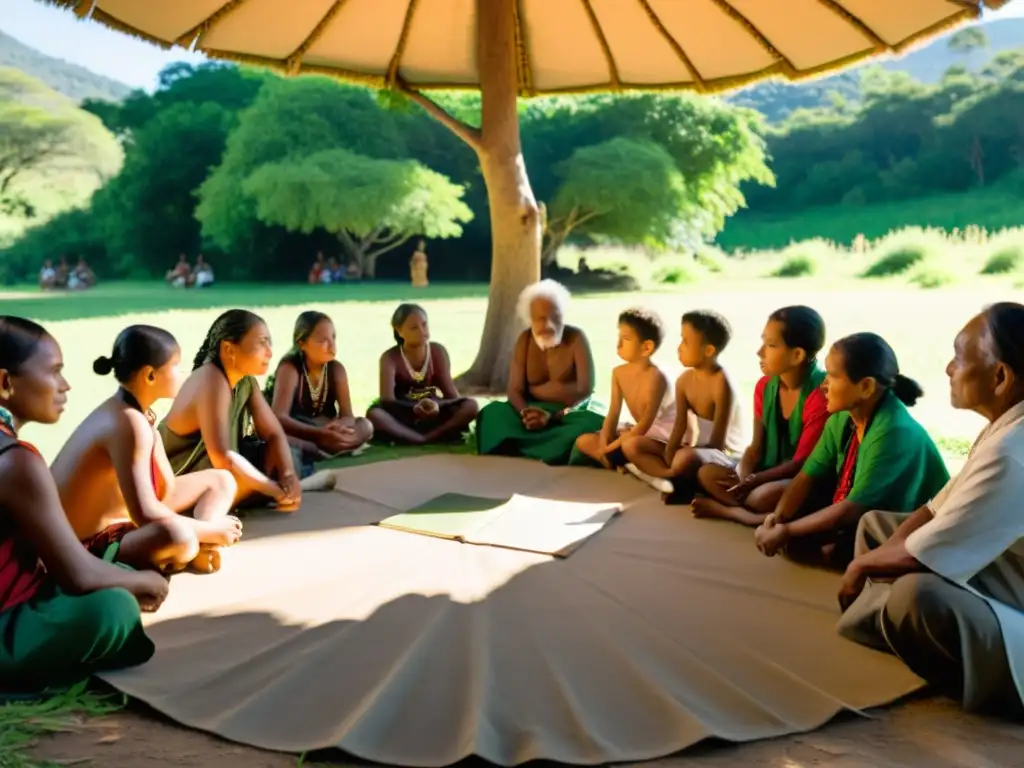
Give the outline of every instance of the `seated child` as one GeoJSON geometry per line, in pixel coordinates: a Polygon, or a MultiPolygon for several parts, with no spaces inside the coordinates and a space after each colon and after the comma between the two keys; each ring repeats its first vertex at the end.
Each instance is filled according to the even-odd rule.
{"type": "Polygon", "coordinates": [[[32,446],[18,439],[18,431],[27,423],[54,424],[59,420],[70,388],[62,373],[63,361],[60,346],[39,324],[18,317],[0,316],[0,683],[6,691],[38,692],[46,688],[69,686],[95,673],[143,664],[153,655],[154,646],[142,627],[140,611],[156,611],[168,593],[168,579],[154,570],[137,571],[108,562],[118,553],[115,543],[102,559],[91,554],[79,542],[61,506],[57,490],[43,458],[32,446]]]}
{"type": "Polygon", "coordinates": [[[678,350],[680,363],[688,369],[677,380],[675,389],[676,407],[675,423],[667,443],[648,436],[634,437],[622,444],[627,463],[626,469],[664,494],[667,502],[689,502],[699,468],[709,463],[734,468],[745,443],[738,399],[732,381],[717,360],[731,338],[731,329],[724,317],[712,311],[700,310],[683,314],[681,324],[681,340],[678,350]],[[691,425],[691,413],[696,423],[691,425]]]}
{"type": "Polygon", "coordinates": [[[713,464],[704,465],[697,474],[701,491],[709,495],[695,498],[691,507],[695,516],[728,519],[750,526],[760,525],[767,514],[774,510],[786,487],[813,451],[828,418],[826,399],[821,387],[825,374],[816,359],[825,342],[825,323],[817,311],[805,306],[793,306],[779,309],[770,316],[762,334],[762,344],[758,352],[763,377],[758,381],[754,393],[754,435],[736,470],[713,464]]]}
{"type": "Polygon", "coordinates": [[[897,359],[889,344],[874,333],[858,333],[835,342],[826,359],[824,388],[830,417],[814,450],[785,491],[774,512],[768,516],[754,534],[759,551],[770,557],[783,550],[795,559],[842,569],[852,560],[854,536],[860,517],[867,511],[913,512],[934,497],[950,479],[945,464],[929,434],[907,411],[923,393],[918,383],[900,374],[897,359]],[[827,506],[806,510],[816,483],[825,482],[832,491],[827,506]]]}
{"type": "Polygon", "coordinates": [[[296,321],[293,336],[293,347],[280,361],[268,393],[274,412],[293,444],[315,454],[315,458],[350,453],[365,445],[373,435],[373,426],[367,418],[353,416],[348,378],[345,368],[336,358],[336,330],[331,318],[320,312],[308,311],[300,314],[296,321]]]}
{"type": "Polygon", "coordinates": [[[199,572],[212,572],[220,568],[219,548],[233,545],[240,538],[242,526],[238,519],[228,515],[236,492],[236,484],[229,471],[210,469],[178,477],[173,474],[157,430],[151,406],[160,399],[175,397],[179,386],[180,349],[171,333],[151,326],[137,325],[126,328],[116,339],[111,356],[96,359],[93,370],[101,376],[113,372],[120,386],[115,394],[97,407],[76,429],[53,462],[52,471],[64,509],[74,531],[89,551],[100,557],[112,543],[120,543],[117,560],[136,568],[176,571],[188,565],[199,572]]]}
{"type": "Polygon", "coordinates": [[[448,353],[441,344],[431,342],[426,311],[416,304],[401,304],[394,313],[391,323],[396,344],[380,357],[380,397],[369,408],[367,418],[372,422],[376,436],[415,445],[458,439],[476,418],[479,407],[474,399],[460,396],[451,377],[448,353]]]}
{"type": "Polygon", "coordinates": [[[292,512],[300,507],[302,491],[291,446],[275,414],[266,401],[254,377],[267,374],[273,351],[269,332],[262,318],[247,310],[231,309],[219,316],[210,329],[193,362],[193,371],[183,384],[159,430],[175,477],[213,468],[230,471],[238,486],[234,504],[274,502],[279,511],[292,512]]]}
{"type": "MultiPolygon", "coordinates": [[[[625,363],[613,369],[610,408],[600,432],[581,435],[576,441],[574,454],[579,454],[608,468],[615,468],[625,463],[621,447],[624,442],[637,437],[646,436],[653,440],[667,442],[675,423],[675,395],[665,373],[652,362],[651,357],[661,345],[664,335],[662,321],[656,313],[643,309],[631,309],[620,314],[618,321],[618,355],[625,363]],[[623,401],[632,419],[631,426],[619,426],[623,401]]],[[[575,455],[570,460],[570,464],[581,463],[575,455]]]]}

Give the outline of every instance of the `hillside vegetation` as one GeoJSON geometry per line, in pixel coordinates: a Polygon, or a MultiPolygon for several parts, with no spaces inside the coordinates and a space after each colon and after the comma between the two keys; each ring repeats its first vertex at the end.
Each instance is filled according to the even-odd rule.
{"type": "Polygon", "coordinates": [[[0,244],[11,240],[29,226],[42,224],[56,214],[82,205],[110,178],[117,174],[123,161],[123,152],[117,140],[98,118],[80,109],[68,98],[15,68],[0,68],[0,244]]]}

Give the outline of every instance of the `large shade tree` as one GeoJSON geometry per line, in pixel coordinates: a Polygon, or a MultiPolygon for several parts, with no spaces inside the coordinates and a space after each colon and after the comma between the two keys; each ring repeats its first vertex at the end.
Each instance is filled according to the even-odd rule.
{"type": "Polygon", "coordinates": [[[778,0],[772,3],[743,0],[584,0],[450,0],[442,5],[406,0],[297,0],[287,3],[248,3],[244,0],[200,0],[173,4],[136,0],[49,0],[111,26],[163,45],[194,47],[216,57],[267,65],[292,73],[329,73],[403,91],[475,150],[487,188],[492,234],[491,291],[480,350],[462,382],[493,388],[502,385],[516,328],[514,310],[519,290],[540,276],[541,215],[522,157],[516,98],[546,92],[664,88],[717,91],[772,76],[802,77],[841,67],[872,55],[892,51],[978,16],[983,7],[1000,7],[1006,0],[778,0]],[[423,93],[423,88],[479,87],[483,99],[479,126],[460,120],[423,93]]]}

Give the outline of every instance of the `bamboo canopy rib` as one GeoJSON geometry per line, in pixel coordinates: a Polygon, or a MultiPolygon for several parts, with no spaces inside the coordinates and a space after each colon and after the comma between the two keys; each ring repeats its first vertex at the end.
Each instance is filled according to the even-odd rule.
{"type": "MultiPolygon", "coordinates": [[[[1000,8],[1009,0],[518,0],[515,17],[518,92],[520,96],[579,92],[662,89],[719,92],[774,76],[794,80],[822,75],[876,55],[901,52],[919,42],[979,16],[983,8],[1000,8]]],[[[480,84],[476,52],[476,0],[175,0],[166,3],[135,0],[44,0],[161,47],[191,47],[211,57],[273,68],[287,74],[326,74],[378,87],[409,87],[417,89],[478,89],[480,84]]]]}

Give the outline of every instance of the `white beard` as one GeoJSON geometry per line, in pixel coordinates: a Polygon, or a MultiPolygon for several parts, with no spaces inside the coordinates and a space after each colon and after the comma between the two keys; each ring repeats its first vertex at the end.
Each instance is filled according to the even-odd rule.
{"type": "Polygon", "coordinates": [[[542,351],[546,351],[560,345],[563,339],[564,327],[561,327],[554,330],[554,336],[539,337],[535,332],[531,332],[535,343],[542,351]]]}

